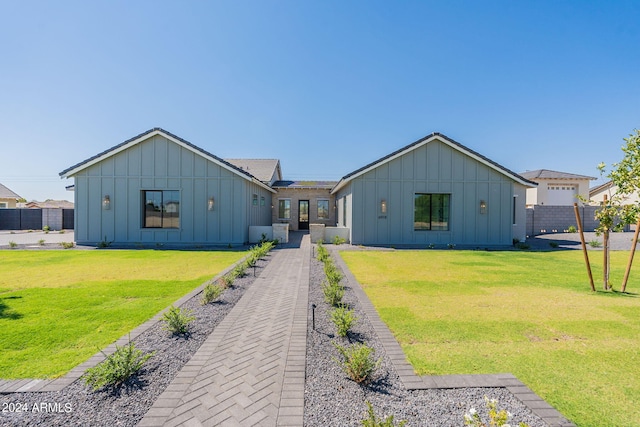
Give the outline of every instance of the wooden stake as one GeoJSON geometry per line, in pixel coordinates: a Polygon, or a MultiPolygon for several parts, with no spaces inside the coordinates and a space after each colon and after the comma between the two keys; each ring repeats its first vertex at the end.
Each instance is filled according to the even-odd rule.
{"type": "Polygon", "coordinates": [[[632,242],[632,246],[630,252],[630,254],[627,266],[623,280],[621,290],[621,292],[625,292],[634,256],[637,243],[640,230],[640,218],[636,224],[636,228],[632,242]]]}
{"type": "MultiPolygon", "coordinates": [[[[603,264],[603,286],[604,290],[610,290],[609,281],[609,230],[605,229],[603,233],[603,257],[604,255],[603,264]]],[[[608,199],[607,194],[604,194],[603,199],[604,207],[607,208],[608,199]]]]}
{"type": "Polygon", "coordinates": [[[593,278],[588,255],[587,250],[586,243],[584,237],[582,225],[582,221],[581,221],[577,203],[574,203],[574,211],[576,218],[584,256],[588,274],[590,282],[591,289],[594,293],[596,291],[593,278]]]}

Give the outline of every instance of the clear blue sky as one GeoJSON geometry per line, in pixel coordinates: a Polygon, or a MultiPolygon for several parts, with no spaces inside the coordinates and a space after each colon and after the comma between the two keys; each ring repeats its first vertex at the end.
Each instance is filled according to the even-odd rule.
{"type": "Polygon", "coordinates": [[[30,1],[0,0],[0,181],[27,199],[73,198],[57,174],[68,167],[151,128],[163,128],[223,158],[280,158],[285,179],[336,179],[436,130],[517,172],[543,168],[597,176],[596,165],[602,161],[609,164],[621,159],[623,138],[640,126],[640,1],[302,1],[267,0],[245,1],[30,1]]]}

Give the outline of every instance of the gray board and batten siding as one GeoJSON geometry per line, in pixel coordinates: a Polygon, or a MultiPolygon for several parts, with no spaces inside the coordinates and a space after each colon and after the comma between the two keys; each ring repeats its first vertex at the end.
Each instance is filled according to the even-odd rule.
{"type": "Polygon", "coordinates": [[[146,132],[62,172],[61,176],[75,178],[75,237],[78,244],[94,245],[104,240],[121,244],[134,244],[144,243],[185,245],[204,244],[242,244],[248,241],[248,231],[250,225],[271,225],[271,214],[272,190],[244,171],[166,131],[156,128],[146,132]],[[145,191],[157,191],[178,192],[165,194],[177,195],[179,218],[177,228],[145,228],[144,217],[145,191]],[[267,203],[255,205],[251,202],[255,195],[259,198],[264,197],[267,203]],[[109,209],[105,209],[102,202],[105,196],[109,196],[109,209]],[[214,198],[211,210],[209,205],[210,198],[214,198]]]}
{"type": "Polygon", "coordinates": [[[337,201],[338,215],[338,225],[350,228],[352,244],[377,245],[393,244],[412,245],[447,244],[489,246],[512,245],[513,239],[524,240],[526,236],[525,189],[536,185],[441,134],[432,134],[384,158],[370,164],[344,177],[333,191],[337,201]],[[415,212],[414,198],[418,194],[439,194],[449,195],[449,220],[447,230],[416,230],[414,226],[415,212]],[[386,212],[382,212],[381,205],[384,199],[386,212]],[[481,201],[484,201],[485,209],[480,209],[481,201]]]}

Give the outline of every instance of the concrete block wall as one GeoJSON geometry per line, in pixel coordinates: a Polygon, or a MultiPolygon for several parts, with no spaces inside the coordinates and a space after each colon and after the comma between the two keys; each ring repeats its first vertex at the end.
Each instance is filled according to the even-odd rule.
{"type": "MultiPolygon", "coordinates": [[[[574,206],[560,206],[536,205],[526,210],[526,228],[528,236],[532,236],[550,233],[559,233],[566,232],[571,225],[577,228],[574,206]]],[[[598,206],[582,206],[578,207],[581,219],[582,225],[584,231],[593,231],[600,223],[594,217],[598,206]]]]}
{"type": "Polygon", "coordinates": [[[63,230],[63,209],[58,209],[46,208],[42,210],[42,228],[48,225],[51,230],[63,230]]]}

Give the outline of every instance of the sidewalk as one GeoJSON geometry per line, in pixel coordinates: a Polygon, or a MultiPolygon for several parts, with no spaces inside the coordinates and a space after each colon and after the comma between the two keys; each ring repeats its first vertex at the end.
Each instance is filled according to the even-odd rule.
{"type": "Polygon", "coordinates": [[[278,250],[261,275],[157,400],[138,425],[143,426],[172,426],[177,425],[200,426],[230,425],[247,426],[303,426],[308,293],[310,249],[309,236],[304,234],[299,248],[289,246],[278,250]]]}

